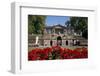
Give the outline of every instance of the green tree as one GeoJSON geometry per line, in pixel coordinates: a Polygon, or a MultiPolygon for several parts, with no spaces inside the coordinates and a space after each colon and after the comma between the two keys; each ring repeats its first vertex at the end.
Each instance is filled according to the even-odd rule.
{"type": "Polygon", "coordinates": [[[82,32],[83,37],[87,38],[88,36],[87,37],[88,33],[88,18],[86,17],[70,17],[70,21],[68,21],[64,24],[68,25],[69,22],[70,24],[70,26],[74,28],[74,30],[78,33],[82,32]]]}
{"type": "Polygon", "coordinates": [[[28,33],[30,34],[34,33],[35,34],[42,34],[43,30],[44,32],[45,22],[46,16],[38,15],[28,15],[28,33]]]}
{"type": "Polygon", "coordinates": [[[70,27],[70,20],[69,20],[65,22],[66,27],[70,27]]]}

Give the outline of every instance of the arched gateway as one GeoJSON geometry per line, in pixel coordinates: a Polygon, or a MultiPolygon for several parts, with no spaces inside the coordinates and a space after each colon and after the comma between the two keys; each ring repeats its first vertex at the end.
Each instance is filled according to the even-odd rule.
{"type": "Polygon", "coordinates": [[[62,46],[62,40],[61,36],[58,36],[57,39],[57,45],[62,46]]]}

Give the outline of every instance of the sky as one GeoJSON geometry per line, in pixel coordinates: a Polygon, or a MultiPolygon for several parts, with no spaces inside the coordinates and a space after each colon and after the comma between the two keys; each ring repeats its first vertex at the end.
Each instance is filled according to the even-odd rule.
{"type": "Polygon", "coordinates": [[[68,19],[69,21],[69,16],[47,16],[46,21],[47,26],[53,26],[54,24],[58,24],[65,25],[65,23],[68,19]]]}

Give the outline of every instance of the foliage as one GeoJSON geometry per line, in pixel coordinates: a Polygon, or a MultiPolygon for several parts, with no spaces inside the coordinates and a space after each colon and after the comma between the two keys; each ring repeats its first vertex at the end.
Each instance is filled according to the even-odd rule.
{"type": "Polygon", "coordinates": [[[35,34],[39,34],[43,33],[45,25],[45,22],[46,16],[38,15],[28,15],[28,33],[30,34],[34,33],[35,34]]]}
{"type": "Polygon", "coordinates": [[[82,32],[83,36],[83,37],[87,38],[88,24],[88,18],[86,17],[70,17],[70,20],[65,22],[65,23],[67,26],[68,28],[70,26],[74,28],[74,30],[78,33],[82,32]]]}
{"type": "Polygon", "coordinates": [[[51,47],[47,47],[42,49],[38,48],[33,49],[32,51],[28,52],[28,59],[29,61],[38,60],[49,60],[62,59],[77,59],[84,58],[88,58],[88,52],[87,48],[82,47],[84,48],[77,48],[73,50],[66,48],[65,48],[58,46],[53,46],[51,47]]]}

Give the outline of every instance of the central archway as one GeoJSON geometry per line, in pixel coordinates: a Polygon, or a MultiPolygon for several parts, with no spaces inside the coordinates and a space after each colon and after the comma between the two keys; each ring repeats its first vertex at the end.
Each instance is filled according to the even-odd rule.
{"type": "Polygon", "coordinates": [[[57,39],[57,44],[58,46],[62,46],[62,40],[61,36],[58,36],[57,39]]]}

